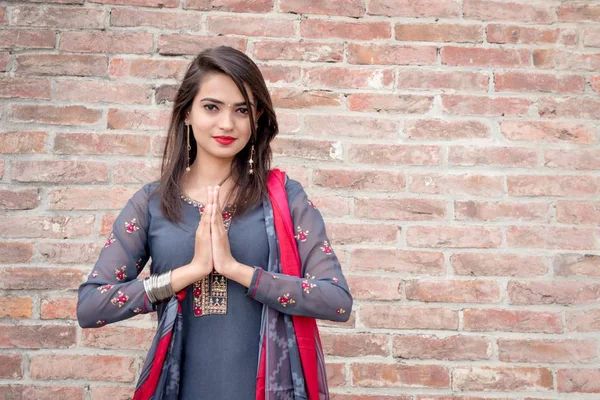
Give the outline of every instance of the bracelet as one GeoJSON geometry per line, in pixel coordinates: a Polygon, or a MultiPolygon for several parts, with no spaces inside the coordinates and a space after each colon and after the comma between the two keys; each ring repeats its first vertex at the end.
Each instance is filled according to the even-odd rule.
{"type": "Polygon", "coordinates": [[[149,299],[151,303],[156,304],[175,295],[171,285],[171,278],[172,270],[171,270],[161,274],[153,274],[149,277],[144,279],[144,288],[149,299]]]}

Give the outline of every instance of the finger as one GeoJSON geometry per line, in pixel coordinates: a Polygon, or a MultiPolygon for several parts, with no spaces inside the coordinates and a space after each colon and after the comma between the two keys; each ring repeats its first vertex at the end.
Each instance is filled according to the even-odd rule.
{"type": "Polygon", "coordinates": [[[217,217],[220,213],[219,200],[219,186],[214,187],[212,203],[213,205],[213,214],[211,220],[213,224],[217,222],[217,217]]]}

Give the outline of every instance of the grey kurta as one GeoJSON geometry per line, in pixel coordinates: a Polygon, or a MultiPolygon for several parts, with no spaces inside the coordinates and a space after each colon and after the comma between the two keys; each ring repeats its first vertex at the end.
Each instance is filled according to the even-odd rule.
{"type": "MultiPolygon", "coordinates": [[[[263,271],[268,262],[269,253],[263,210],[260,204],[243,215],[234,216],[229,231],[232,254],[237,261],[255,267],[252,283],[248,289],[231,280],[227,284],[227,314],[194,316],[192,286],[188,287],[188,294],[182,305],[184,318],[184,343],[181,370],[180,399],[253,399],[258,357],[262,303],[283,313],[342,321],[346,321],[353,303],[338,261],[328,242],[322,218],[298,182],[289,179],[286,185],[302,266],[304,279],[263,271]]],[[[158,310],[149,301],[137,276],[151,256],[153,273],[160,273],[189,263],[193,257],[194,234],[200,218],[198,208],[184,202],[182,206],[183,221],[179,226],[170,222],[162,215],[158,197],[153,191],[157,182],[146,185],[135,194],[118,216],[113,227],[113,231],[86,282],[79,288],[78,315],[79,323],[84,327],[98,327],[143,313],[158,310]]]]}

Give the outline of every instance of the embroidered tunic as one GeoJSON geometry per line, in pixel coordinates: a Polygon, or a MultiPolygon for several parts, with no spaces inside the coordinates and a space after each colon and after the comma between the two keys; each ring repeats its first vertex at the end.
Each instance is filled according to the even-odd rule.
{"type": "MultiPolygon", "coordinates": [[[[182,305],[184,320],[183,356],[180,362],[181,376],[179,399],[217,399],[222,398],[253,399],[258,360],[261,317],[263,304],[285,314],[300,315],[337,321],[347,321],[352,305],[352,300],[339,263],[326,235],[323,219],[298,182],[288,179],[286,186],[304,277],[300,278],[266,271],[266,266],[270,261],[265,218],[262,205],[258,205],[242,215],[237,215],[230,221],[229,232],[232,255],[238,261],[255,268],[250,288],[246,288],[217,274],[188,287],[188,294],[182,305]]],[[[165,302],[154,307],[149,301],[138,275],[151,257],[151,273],[161,273],[189,263],[193,257],[195,232],[200,218],[198,204],[190,204],[182,199],[182,222],[178,225],[167,220],[162,214],[158,197],[153,191],[158,186],[156,182],[146,185],[135,193],[120,213],[100,255],[86,282],[80,286],[77,313],[80,325],[85,328],[99,327],[140,314],[157,311],[160,318],[165,302]]],[[[227,209],[223,219],[228,220],[227,209]]]]}

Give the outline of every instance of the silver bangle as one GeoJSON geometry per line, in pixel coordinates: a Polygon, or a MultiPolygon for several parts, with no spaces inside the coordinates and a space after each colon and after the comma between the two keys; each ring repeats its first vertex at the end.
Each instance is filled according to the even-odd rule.
{"type": "Polygon", "coordinates": [[[171,270],[161,274],[153,274],[149,277],[144,280],[144,288],[146,292],[151,303],[156,304],[175,295],[171,285],[171,276],[172,272],[171,270]]]}

